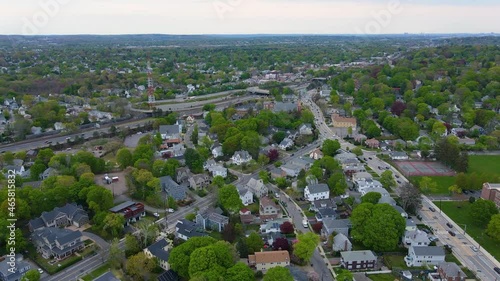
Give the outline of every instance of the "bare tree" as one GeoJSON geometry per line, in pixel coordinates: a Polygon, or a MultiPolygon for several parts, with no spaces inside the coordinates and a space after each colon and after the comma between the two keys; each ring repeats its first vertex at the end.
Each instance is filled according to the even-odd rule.
{"type": "Polygon", "coordinates": [[[409,183],[406,183],[402,188],[402,192],[400,196],[403,209],[405,209],[406,212],[416,214],[418,209],[422,206],[422,201],[421,194],[418,188],[409,183]]]}

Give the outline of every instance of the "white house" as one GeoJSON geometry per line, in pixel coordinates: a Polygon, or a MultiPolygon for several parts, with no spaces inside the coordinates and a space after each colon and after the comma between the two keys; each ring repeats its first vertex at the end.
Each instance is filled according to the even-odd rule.
{"type": "Polygon", "coordinates": [[[366,172],[357,172],[352,175],[352,179],[355,183],[360,181],[364,181],[373,179],[373,177],[370,173],[366,172]]]}
{"type": "Polygon", "coordinates": [[[218,165],[215,161],[214,159],[210,159],[206,161],[203,165],[204,170],[209,170],[210,168],[218,165]]]}
{"type": "Polygon", "coordinates": [[[170,251],[172,248],[172,244],[167,241],[168,240],[162,239],[161,239],[150,246],[144,249],[143,250],[145,254],[148,258],[157,258],[159,262],[159,266],[165,270],[169,270],[170,268],[168,261],[169,257],[170,251]]]}
{"type": "Polygon", "coordinates": [[[236,151],[232,157],[231,158],[232,162],[237,165],[242,165],[243,163],[247,163],[251,161],[252,159],[252,158],[248,152],[243,150],[241,151],[236,151]]]}
{"type": "Polygon", "coordinates": [[[268,193],[268,187],[264,184],[263,180],[259,179],[252,178],[247,182],[246,187],[246,188],[258,197],[260,198],[267,195],[268,193]]]}
{"type": "Polygon", "coordinates": [[[418,267],[424,265],[437,265],[440,263],[445,261],[445,252],[442,247],[434,246],[411,246],[408,250],[408,255],[404,259],[408,267],[418,267]]]}
{"type": "Polygon", "coordinates": [[[409,159],[408,155],[404,152],[400,152],[396,151],[395,152],[391,152],[390,155],[391,159],[394,160],[407,160],[409,159]]]}
{"type": "Polygon", "coordinates": [[[212,166],[209,168],[209,172],[213,174],[212,175],[213,177],[218,176],[222,176],[220,177],[226,178],[227,176],[227,168],[225,168],[219,165],[215,165],[217,166],[212,166]]]}
{"type": "Polygon", "coordinates": [[[382,184],[379,181],[370,179],[368,180],[360,181],[356,182],[356,186],[358,191],[362,193],[364,195],[363,193],[366,193],[370,191],[370,189],[383,188],[382,184]]]}
{"type": "Polygon", "coordinates": [[[309,157],[312,159],[317,160],[323,158],[323,154],[321,150],[320,149],[316,149],[310,153],[309,157]]]}
{"type": "Polygon", "coordinates": [[[248,188],[244,187],[238,187],[238,190],[239,196],[244,206],[247,206],[253,203],[253,194],[248,188]]]}
{"type": "Polygon", "coordinates": [[[286,164],[281,166],[280,168],[286,175],[290,177],[294,177],[298,176],[302,168],[299,166],[295,164],[291,163],[286,163],[286,164]]]}
{"type": "Polygon", "coordinates": [[[294,144],[293,140],[289,139],[291,138],[286,138],[281,141],[281,142],[278,146],[280,149],[285,150],[289,148],[292,148],[294,144]]]}
{"type": "Polygon", "coordinates": [[[312,135],[313,133],[313,132],[311,124],[304,124],[299,127],[299,134],[302,135],[312,135]]]}
{"type": "Polygon", "coordinates": [[[404,235],[404,239],[403,240],[405,245],[409,247],[410,246],[427,246],[431,243],[428,237],[428,234],[422,231],[418,230],[415,231],[406,231],[404,235]]]}
{"type": "Polygon", "coordinates": [[[212,154],[214,158],[215,158],[219,157],[224,156],[222,149],[222,147],[221,146],[217,146],[212,149],[212,154]]]}
{"type": "Polygon", "coordinates": [[[308,185],[304,190],[304,197],[310,202],[321,199],[326,199],[330,197],[330,192],[329,188],[327,184],[316,184],[314,185],[308,185]]]}

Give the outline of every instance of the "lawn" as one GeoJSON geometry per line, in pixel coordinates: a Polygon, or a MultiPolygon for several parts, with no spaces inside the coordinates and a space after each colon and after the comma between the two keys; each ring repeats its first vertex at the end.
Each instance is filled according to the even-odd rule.
{"type": "Polygon", "coordinates": [[[475,172],[479,173],[498,174],[500,170],[500,156],[498,155],[470,155],[469,158],[469,173],[475,172]]]}
{"type": "MultiPolygon", "coordinates": [[[[430,178],[435,182],[437,183],[437,189],[432,191],[428,192],[428,194],[438,195],[442,195],[444,194],[449,195],[450,193],[448,189],[451,186],[455,184],[455,177],[449,176],[427,176],[430,178]]],[[[417,182],[421,180],[422,176],[413,176],[412,175],[411,180],[417,182]]]]}
{"type": "Polygon", "coordinates": [[[85,281],[91,281],[95,279],[105,273],[110,270],[109,264],[107,263],[105,263],[105,264],[88,274],[81,278],[85,281]]]}
{"type": "Polygon", "coordinates": [[[393,281],[398,279],[393,275],[388,273],[386,274],[370,274],[366,276],[371,279],[373,281],[393,281]]]}
{"type": "Polygon", "coordinates": [[[496,242],[491,238],[484,233],[484,228],[479,227],[473,223],[473,219],[469,215],[469,211],[471,204],[467,201],[452,201],[448,202],[434,202],[437,206],[441,206],[442,211],[446,213],[449,217],[463,228],[465,223],[466,227],[466,232],[477,242],[492,255],[498,260],[500,257],[500,243],[496,242]]]}

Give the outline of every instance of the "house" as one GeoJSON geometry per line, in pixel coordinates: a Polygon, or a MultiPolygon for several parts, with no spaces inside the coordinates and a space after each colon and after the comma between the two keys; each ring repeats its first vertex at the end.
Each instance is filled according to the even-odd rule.
{"type": "Polygon", "coordinates": [[[361,134],[355,134],[353,138],[355,142],[360,143],[361,143],[367,139],[367,137],[365,135],[361,134]]]}
{"type": "Polygon", "coordinates": [[[205,170],[209,170],[210,168],[218,165],[216,161],[214,159],[210,159],[206,161],[203,165],[203,169],[205,170]]]}
{"type": "Polygon", "coordinates": [[[302,135],[312,135],[313,133],[313,129],[311,125],[312,124],[307,123],[306,124],[302,124],[299,128],[299,134],[302,135]]]}
{"type": "Polygon", "coordinates": [[[163,239],[161,239],[143,250],[145,254],[148,258],[157,258],[159,262],[159,266],[165,270],[169,270],[170,268],[168,261],[170,253],[171,248],[172,250],[172,245],[167,240],[163,239]]]}
{"type": "Polygon", "coordinates": [[[259,213],[261,220],[271,219],[275,219],[281,217],[281,208],[272,200],[269,197],[265,196],[260,199],[259,206],[259,213]]]}
{"type": "Polygon", "coordinates": [[[419,230],[415,230],[417,231],[405,231],[403,242],[406,247],[415,246],[427,246],[429,245],[431,241],[429,240],[428,235],[426,232],[419,230]]]}
{"type": "Polygon", "coordinates": [[[75,252],[84,249],[84,244],[82,240],[82,233],[79,231],[74,231],[67,229],[63,229],[55,227],[48,227],[32,232],[31,239],[37,250],[45,259],[53,258],[57,260],[61,260],[71,256],[75,252]]]}
{"type": "Polygon", "coordinates": [[[410,246],[408,250],[408,255],[404,259],[408,267],[417,267],[425,265],[437,265],[440,263],[445,261],[445,252],[442,247],[434,246],[410,246]]]}
{"type": "Polygon", "coordinates": [[[187,191],[185,187],[178,184],[169,176],[165,176],[160,178],[159,177],[161,187],[166,193],[168,197],[172,197],[177,201],[186,199],[187,195],[187,191]]]}
{"type": "Polygon", "coordinates": [[[410,219],[406,219],[406,222],[405,231],[417,231],[417,227],[416,223],[412,220],[410,219]]]}
{"type": "Polygon", "coordinates": [[[136,222],[146,215],[145,209],[143,204],[141,203],[137,203],[132,201],[128,201],[123,203],[122,203],[114,207],[109,210],[110,212],[118,214],[122,214],[124,216],[126,223],[124,224],[128,225],[130,223],[136,222]]]}
{"type": "Polygon", "coordinates": [[[343,268],[350,270],[373,269],[376,267],[377,262],[377,258],[372,251],[364,250],[366,251],[351,251],[341,252],[341,264],[343,268]]]}
{"type": "Polygon", "coordinates": [[[182,125],[162,125],[159,127],[159,131],[163,140],[179,140],[180,143],[182,129],[181,126],[182,125]]]}
{"type": "Polygon", "coordinates": [[[212,151],[211,151],[214,158],[220,157],[224,156],[223,149],[222,151],[222,146],[217,146],[213,148],[212,151]]]}
{"type": "Polygon", "coordinates": [[[321,199],[328,199],[330,196],[330,190],[327,184],[317,184],[313,185],[308,185],[304,190],[304,197],[310,202],[321,199]]]}
{"type": "Polygon", "coordinates": [[[318,210],[315,215],[317,221],[320,222],[324,220],[322,219],[329,218],[336,218],[336,214],[337,215],[335,210],[328,208],[318,208],[318,210]]]}
{"type": "Polygon", "coordinates": [[[186,149],[183,144],[179,143],[173,143],[173,144],[170,150],[174,158],[175,157],[182,157],[184,154],[186,150],[186,149]]]}
{"type": "Polygon", "coordinates": [[[321,232],[322,236],[326,238],[330,236],[333,233],[341,233],[348,237],[349,233],[349,230],[351,226],[351,223],[349,219],[342,219],[327,218],[323,219],[323,226],[321,232]]]}
{"type": "Polygon", "coordinates": [[[168,270],[159,275],[157,278],[158,281],[181,281],[181,279],[179,275],[174,271],[170,269],[171,270],[168,270]]]}
{"type": "Polygon", "coordinates": [[[249,189],[244,186],[238,186],[237,188],[239,195],[240,198],[244,206],[247,206],[253,203],[253,194],[249,189]]]}
{"type": "Polygon", "coordinates": [[[272,220],[271,220],[260,225],[260,232],[263,233],[280,233],[281,231],[280,227],[283,223],[287,222],[294,223],[288,218],[280,218],[272,220]]]}
{"type": "Polygon", "coordinates": [[[442,262],[437,265],[439,266],[438,267],[437,272],[433,273],[429,273],[429,280],[434,281],[465,281],[467,278],[467,276],[456,263],[452,262],[442,262]]]}
{"type": "Polygon", "coordinates": [[[317,149],[316,149],[310,153],[309,157],[312,159],[317,160],[323,158],[323,154],[321,150],[319,148],[317,149]]]}
{"type": "Polygon", "coordinates": [[[285,175],[290,177],[294,177],[298,176],[298,175],[302,169],[301,167],[293,163],[285,163],[284,165],[280,166],[280,168],[285,175]]]}
{"type": "Polygon", "coordinates": [[[48,178],[49,177],[58,175],[58,174],[57,170],[51,167],[45,169],[43,173],[39,175],[40,180],[44,180],[48,178]]]}
{"type": "Polygon", "coordinates": [[[357,125],[357,123],[356,118],[352,118],[342,117],[338,114],[334,113],[331,118],[333,127],[338,128],[352,128],[353,130],[356,129],[357,125]]]}
{"type": "MultiPolygon", "coordinates": [[[[400,213],[403,218],[407,219],[408,217],[408,215],[402,207],[395,205],[392,207],[399,213],[400,213]]],[[[388,195],[388,192],[387,193],[388,195]]]]}
{"type": "Polygon", "coordinates": [[[263,180],[259,179],[252,178],[247,182],[246,187],[250,191],[256,196],[259,198],[260,198],[267,195],[269,191],[267,186],[264,184],[263,180]]]}
{"type": "Polygon", "coordinates": [[[13,171],[15,175],[17,175],[22,176],[26,171],[24,166],[22,165],[8,165],[4,167],[4,170],[11,171],[13,171]]]}
{"type": "Polygon", "coordinates": [[[32,220],[27,224],[31,232],[47,227],[65,227],[71,225],[73,225],[77,227],[81,227],[89,222],[89,218],[88,213],[84,211],[82,206],[67,203],[65,206],[59,208],[59,207],[54,208],[51,212],[43,212],[40,217],[32,220]]]}
{"type": "Polygon", "coordinates": [[[371,179],[366,179],[368,180],[361,181],[357,181],[355,185],[357,190],[358,191],[362,193],[362,195],[366,194],[367,192],[372,191],[369,189],[383,188],[382,184],[379,181],[371,179]]]}
{"type": "Polygon", "coordinates": [[[176,182],[180,184],[186,181],[192,176],[189,168],[187,167],[181,167],[176,169],[176,182]]]}
{"type": "Polygon", "coordinates": [[[196,216],[196,223],[200,226],[205,230],[214,230],[220,232],[224,229],[224,228],[229,222],[229,218],[223,215],[216,212],[212,209],[207,209],[199,213],[196,216]]]}
{"type": "Polygon", "coordinates": [[[252,255],[248,255],[248,262],[249,266],[254,268],[259,271],[265,272],[269,269],[278,266],[285,267],[290,265],[290,257],[288,251],[283,250],[281,251],[276,251],[256,252],[252,255]]]}
{"type": "Polygon", "coordinates": [[[208,169],[209,171],[212,175],[212,177],[221,176],[221,177],[226,178],[227,176],[227,168],[224,167],[220,165],[215,165],[217,166],[213,166],[208,169]]]}
{"type": "Polygon", "coordinates": [[[270,171],[271,178],[275,179],[277,178],[286,176],[286,173],[280,168],[275,167],[273,166],[270,171]]]}
{"type": "Polygon", "coordinates": [[[390,156],[392,160],[407,160],[409,159],[408,155],[404,152],[395,151],[390,153],[390,156]]]}
{"type": "Polygon", "coordinates": [[[333,239],[333,245],[332,247],[333,251],[337,251],[337,252],[341,251],[342,252],[347,251],[351,251],[352,249],[352,244],[348,238],[348,237],[341,233],[338,233],[333,239]]]}
{"type": "Polygon", "coordinates": [[[370,148],[374,149],[379,148],[380,144],[381,143],[377,140],[372,138],[373,139],[368,139],[365,141],[365,145],[370,148]]]}
{"type": "Polygon", "coordinates": [[[25,273],[31,269],[31,264],[23,260],[23,256],[20,254],[16,254],[14,258],[15,260],[15,267],[11,267],[9,263],[11,262],[10,257],[6,256],[0,257],[0,281],[17,281],[21,280],[25,273]]]}
{"type": "Polygon", "coordinates": [[[366,172],[366,169],[364,165],[360,163],[354,163],[356,164],[343,165],[342,169],[344,173],[347,177],[351,177],[353,174],[361,172],[366,172]]]}
{"type": "Polygon", "coordinates": [[[121,281],[110,271],[107,272],[101,275],[94,279],[92,280],[95,281],[121,281]]]}
{"type": "Polygon", "coordinates": [[[322,199],[316,200],[312,202],[309,208],[309,210],[314,212],[318,212],[319,209],[324,208],[328,208],[334,210],[338,209],[337,208],[337,205],[335,201],[331,198],[327,198],[329,199],[322,199]]]}
{"type": "Polygon", "coordinates": [[[232,157],[231,158],[232,162],[236,165],[242,165],[242,164],[250,162],[252,159],[252,158],[248,152],[243,150],[241,151],[236,151],[232,157]]]}
{"type": "Polygon", "coordinates": [[[190,238],[195,237],[207,236],[207,235],[201,227],[194,222],[184,219],[178,221],[176,225],[176,237],[185,241],[186,241],[190,238]]]}
{"type": "Polygon", "coordinates": [[[481,198],[485,200],[489,200],[494,202],[496,204],[497,208],[500,208],[500,183],[489,183],[487,182],[483,184],[483,185],[481,193],[481,198]]]}
{"type": "Polygon", "coordinates": [[[192,175],[188,180],[188,187],[192,189],[202,189],[206,187],[210,184],[210,177],[206,174],[200,174],[196,175],[192,175]]]}
{"type": "Polygon", "coordinates": [[[370,173],[366,172],[357,172],[352,175],[352,181],[355,183],[362,181],[370,180],[374,178],[373,177],[370,173]]]}
{"type": "Polygon", "coordinates": [[[476,144],[476,141],[473,139],[465,137],[466,138],[460,138],[458,139],[458,143],[462,145],[471,146],[476,144]]]}
{"type": "Polygon", "coordinates": [[[294,143],[292,139],[288,138],[286,138],[282,140],[278,146],[281,150],[286,150],[293,147],[294,143]]]}
{"type": "Polygon", "coordinates": [[[240,213],[240,218],[241,222],[245,224],[249,224],[253,222],[255,218],[254,217],[251,213],[251,211],[246,208],[244,208],[240,210],[239,215],[240,213]]]}

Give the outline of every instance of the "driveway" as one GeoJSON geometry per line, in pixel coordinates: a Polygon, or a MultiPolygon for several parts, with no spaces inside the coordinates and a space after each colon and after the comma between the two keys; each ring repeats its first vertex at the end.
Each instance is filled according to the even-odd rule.
{"type": "Polygon", "coordinates": [[[93,233],[87,232],[82,232],[83,237],[87,237],[94,241],[101,249],[108,249],[110,245],[109,243],[99,236],[93,233]]]}

